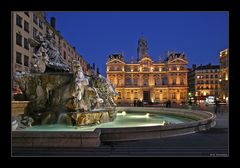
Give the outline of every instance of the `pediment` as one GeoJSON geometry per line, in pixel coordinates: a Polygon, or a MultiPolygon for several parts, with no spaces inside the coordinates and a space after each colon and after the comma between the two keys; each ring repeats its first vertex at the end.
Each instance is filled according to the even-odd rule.
{"type": "Polygon", "coordinates": [[[170,61],[168,61],[168,64],[188,64],[188,61],[184,59],[180,58],[176,58],[170,61]]]}
{"type": "Polygon", "coordinates": [[[138,62],[142,62],[147,61],[153,62],[151,58],[149,57],[145,57],[143,58],[138,62]]]}
{"type": "Polygon", "coordinates": [[[126,63],[118,59],[113,59],[109,61],[108,60],[107,64],[124,64],[126,63]]]}

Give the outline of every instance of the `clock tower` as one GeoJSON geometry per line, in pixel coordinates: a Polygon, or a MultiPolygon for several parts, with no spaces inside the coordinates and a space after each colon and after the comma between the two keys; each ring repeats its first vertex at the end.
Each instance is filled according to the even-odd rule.
{"type": "Polygon", "coordinates": [[[138,44],[137,53],[138,57],[137,60],[140,61],[143,57],[144,59],[144,56],[148,53],[148,49],[147,45],[148,45],[146,40],[145,40],[143,36],[138,40],[138,44]]]}

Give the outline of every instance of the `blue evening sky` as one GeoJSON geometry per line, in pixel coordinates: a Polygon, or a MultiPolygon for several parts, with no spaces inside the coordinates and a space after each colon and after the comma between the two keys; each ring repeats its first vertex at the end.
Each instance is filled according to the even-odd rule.
{"type": "Polygon", "coordinates": [[[149,54],[153,60],[158,60],[159,56],[165,59],[167,51],[185,52],[189,62],[188,67],[191,67],[194,63],[198,65],[210,63],[215,64],[219,64],[219,52],[228,47],[228,35],[229,31],[228,22],[228,12],[149,12],[101,12],[47,12],[47,18],[49,21],[51,16],[56,18],[56,29],[61,31],[61,33],[66,40],[73,46],[75,46],[80,55],[82,55],[84,59],[92,65],[93,61],[99,67],[100,73],[105,76],[106,68],[106,62],[109,55],[116,52],[120,53],[124,52],[125,60],[129,62],[132,55],[136,61],[137,57],[137,43],[142,34],[148,42],[149,54]]]}

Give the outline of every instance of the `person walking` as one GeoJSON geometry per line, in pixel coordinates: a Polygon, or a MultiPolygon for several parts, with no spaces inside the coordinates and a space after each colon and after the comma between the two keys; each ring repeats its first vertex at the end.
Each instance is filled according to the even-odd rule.
{"type": "Polygon", "coordinates": [[[136,103],[137,103],[135,99],[134,101],[134,107],[136,107],[136,103]]]}
{"type": "Polygon", "coordinates": [[[217,99],[215,102],[215,113],[216,115],[219,111],[219,101],[217,99]]]}
{"type": "Polygon", "coordinates": [[[166,101],[166,108],[168,108],[169,102],[170,101],[166,101]]]}

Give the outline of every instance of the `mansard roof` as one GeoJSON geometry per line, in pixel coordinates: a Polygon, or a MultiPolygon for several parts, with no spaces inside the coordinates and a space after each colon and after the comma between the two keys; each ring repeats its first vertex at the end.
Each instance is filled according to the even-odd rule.
{"type": "Polygon", "coordinates": [[[196,68],[196,70],[200,70],[209,69],[220,69],[220,66],[218,65],[213,65],[210,64],[206,65],[201,65],[196,68]]]}

